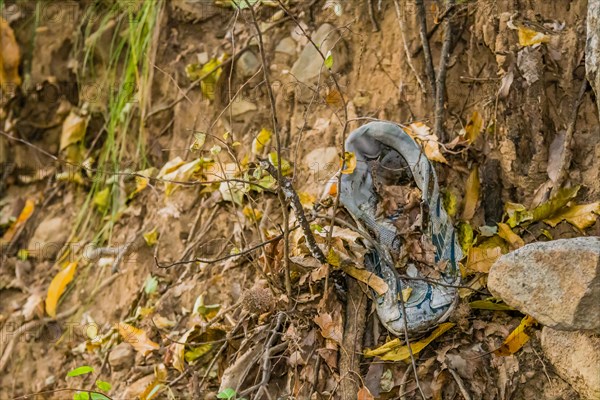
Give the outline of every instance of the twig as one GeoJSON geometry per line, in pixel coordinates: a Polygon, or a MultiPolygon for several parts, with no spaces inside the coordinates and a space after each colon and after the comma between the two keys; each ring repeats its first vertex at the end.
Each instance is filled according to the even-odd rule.
{"type": "MultiPolygon", "coordinates": [[[[439,28],[439,27],[443,21],[444,22],[450,13],[450,12],[454,10],[454,6],[450,6],[452,7],[449,7],[443,12],[441,16],[436,19],[436,22],[430,31],[427,32],[427,39],[431,39],[435,33],[439,28]]],[[[411,54],[413,58],[419,55],[423,48],[421,44],[418,45],[418,46],[411,54]]]]}
{"type": "Polygon", "coordinates": [[[427,35],[427,29],[426,12],[423,0],[414,0],[417,8],[417,16],[419,20],[419,32],[422,46],[427,76],[428,76],[430,87],[431,93],[435,98],[436,88],[436,80],[432,57],[429,43],[429,39],[427,35]]]}
{"type": "Polygon", "coordinates": [[[448,368],[448,370],[453,377],[457,384],[462,395],[464,399],[465,400],[471,400],[472,398],[469,393],[466,389],[465,385],[462,379],[458,374],[458,373],[451,368],[448,368]]]}
{"type": "Polygon", "coordinates": [[[263,361],[261,366],[262,374],[261,382],[259,384],[258,392],[254,398],[260,399],[260,397],[270,379],[270,369],[271,363],[270,359],[271,353],[271,348],[274,346],[275,342],[280,335],[279,331],[282,325],[283,321],[284,313],[279,313],[276,320],[276,324],[270,337],[265,347],[263,355],[263,361]]]}
{"type": "Polygon", "coordinates": [[[408,47],[406,39],[406,30],[404,22],[402,17],[402,13],[400,5],[398,0],[394,0],[396,14],[399,27],[403,44],[406,60],[417,81],[423,92],[426,93],[427,91],[424,84],[417,71],[413,63],[409,48],[408,47]]]}
{"type": "Polygon", "coordinates": [[[558,176],[552,191],[554,195],[562,186],[567,178],[568,170],[572,156],[572,145],[571,147],[572,138],[574,134],[576,126],[578,112],[588,85],[588,82],[585,78],[579,90],[578,95],[573,104],[570,118],[565,135],[564,142],[564,148],[561,156],[560,165],[558,176]]]}
{"type": "Polygon", "coordinates": [[[379,24],[375,18],[373,0],[366,0],[367,4],[368,11],[372,26],[372,32],[379,32],[380,30],[379,24]]]}
{"type": "Polygon", "coordinates": [[[340,365],[339,363],[341,382],[340,381],[341,399],[354,399],[359,389],[356,379],[351,379],[351,375],[355,375],[360,377],[360,356],[363,345],[364,332],[366,324],[367,304],[366,297],[359,284],[355,279],[347,275],[348,295],[348,299],[346,303],[346,319],[344,327],[344,334],[342,342],[342,350],[340,353],[340,365]]]}
{"type": "Polygon", "coordinates": [[[322,263],[326,263],[326,258],[316,242],[308,221],[304,213],[302,205],[298,196],[293,187],[290,179],[283,177],[278,177],[277,172],[271,163],[265,161],[261,162],[261,167],[271,174],[274,178],[278,180],[278,183],[281,188],[286,199],[290,202],[304,235],[306,240],[306,244],[310,251],[313,257],[322,263]]]}
{"type": "MultiPolygon", "coordinates": [[[[257,33],[259,49],[265,83],[270,105],[273,132],[276,139],[277,169],[277,174],[279,182],[283,178],[282,167],[282,146],[278,123],[276,104],[269,74],[270,68],[266,58],[262,33],[258,23],[255,11],[253,7],[248,0],[244,0],[249,9],[252,17],[252,21],[257,33]]],[[[289,217],[282,186],[278,191],[278,196],[281,204],[284,228],[283,241],[283,262],[286,293],[289,299],[292,294],[292,289],[290,272],[289,249],[289,217]]]]}
{"type": "Polygon", "coordinates": [[[12,398],[11,400],[32,399],[36,398],[41,395],[48,394],[58,393],[63,392],[82,392],[90,394],[95,394],[99,398],[111,400],[113,398],[104,393],[96,391],[77,388],[63,388],[61,389],[57,389],[51,390],[41,391],[12,398]]]}
{"type": "MultiPolygon", "coordinates": [[[[447,71],[447,67],[452,41],[452,24],[450,18],[447,18],[444,23],[444,39],[439,64],[436,85],[434,132],[441,142],[446,142],[446,136],[444,130],[444,118],[445,96],[445,87],[447,71]]],[[[455,0],[446,0],[446,5],[449,8],[454,6],[455,0]]]]}

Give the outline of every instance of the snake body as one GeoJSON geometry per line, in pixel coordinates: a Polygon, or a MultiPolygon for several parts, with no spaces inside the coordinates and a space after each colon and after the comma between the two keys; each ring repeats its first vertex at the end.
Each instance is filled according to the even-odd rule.
{"type": "Polygon", "coordinates": [[[366,227],[372,233],[377,244],[365,257],[365,267],[385,281],[390,289],[384,294],[375,296],[377,313],[382,323],[391,333],[401,336],[427,331],[448,318],[457,302],[458,295],[456,287],[461,281],[458,262],[462,257],[462,252],[457,242],[455,231],[441,202],[436,173],[432,165],[416,142],[396,124],[379,121],[366,124],[352,132],[345,143],[346,151],[355,153],[356,167],[352,173],[342,175],[340,190],[341,203],[358,223],[366,227]],[[436,281],[425,279],[414,265],[408,265],[405,276],[401,278],[394,264],[393,255],[400,250],[402,240],[396,228],[389,218],[377,218],[377,207],[380,200],[375,188],[372,160],[397,162],[400,158],[403,165],[407,167],[421,192],[422,208],[428,213],[423,230],[435,247],[435,260],[437,265],[445,265],[441,271],[441,278],[436,281]],[[405,288],[412,288],[410,296],[403,307],[399,296],[405,288]]]}

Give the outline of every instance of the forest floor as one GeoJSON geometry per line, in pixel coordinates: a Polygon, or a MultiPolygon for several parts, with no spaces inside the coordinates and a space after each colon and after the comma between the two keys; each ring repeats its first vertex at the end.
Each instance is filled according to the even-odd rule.
{"type": "Polygon", "coordinates": [[[93,398],[308,398],[413,399],[450,399],[580,399],[579,395],[549,365],[540,346],[539,328],[528,329],[531,339],[506,355],[494,353],[523,319],[524,315],[494,302],[486,288],[486,275],[496,257],[529,242],[600,234],[600,224],[592,210],[583,226],[559,219],[554,223],[520,220],[514,216],[547,204],[554,210],[543,218],[551,221],[563,208],[592,203],[600,199],[600,126],[594,91],[583,88],[586,1],[459,1],[449,9],[435,1],[424,1],[434,70],[439,76],[447,20],[452,25],[441,131],[435,130],[436,103],[424,60],[416,3],[402,0],[398,15],[393,1],[269,1],[239,10],[227,1],[121,1],[43,2],[2,0],[2,76],[0,217],[2,244],[0,275],[0,398],[93,398]],[[258,163],[263,160],[279,161],[299,197],[319,243],[358,261],[365,253],[355,233],[329,217],[334,214],[348,225],[354,222],[324,194],[329,180],[339,171],[344,139],[350,132],[374,118],[401,123],[422,140],[428,158],[434,159],[447,210],[462,233],[464,286],[450,328],[415,355],[416,377],[410,358],[391,362],[363,354],[392,339],[378,321],[367,286],[342,272],[332,260],[322,265],[311,256],[300,229],[286,230],[298,223],[294,213],[281,205],[276,182],[258,163]],[[311,50],[317,31],[328,31],[324,54],[311,50]],[[568,164],[561,161],[566,147],[572,151],[568,164]],[[19,68],[11,68],[10,59],[18,55],[19,68]]]}

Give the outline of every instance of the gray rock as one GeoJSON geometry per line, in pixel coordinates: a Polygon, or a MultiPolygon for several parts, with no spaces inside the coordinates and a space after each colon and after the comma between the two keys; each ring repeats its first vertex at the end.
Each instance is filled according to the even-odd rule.
{"type": "MultiPolygon", "coordinates": [[[[311,37],[315,44],[319,46],[322,53],[326,55],[330,50],[333,58],[333,65],[332,70],[337,73],[344,68],[348,60],[346,44],[334,26],[329,24],[323,24],[318,29],[311,37]]],[[[326,72],[327,68],[323,66],[324,60],[315,48],[312,43],[308,43],[301,52],[300,56],[291,69],[291,74],[302,83],[307,84],[311,84],[315,82],[321,71],[326,72]]]]}
{"type": "Polygon", "coordinates": [[[566,332],[544,327],[542,331],[541,340],[542,347],[546,357],[554,367],[557,373],[577,391],[583,399],[600,399],[600,337],[580,332],[566,332]]]}
{"type": "Polygon", "coordinates": [[[238,58],[235,65],[236,73],[242,78],[248,78],[252,76],[259,70],[260,66],[260,61],[254,53],[250,51],[244,51],[238,58]]]}
{"type": "Polygon", "coordinates": [[[111,366],[114,370],[119,370],[127,368],[133,365],[135,355],[132,346],[124,342],[116,346],[110,351],[108,361],[111,366]]]}
{"type": "MultiPolygon", "coordinates": [[[[231,115],[235,120],[239,120],[247,113],[257,110],[257,105],[249,101],[242,99],[235,99],[231,105],[231,115]]],[[[228,117],[228,112],[223,116],[228,117]]]]}
{"type": "Polygon", "coordinates": [[[600,237],[582,237],[571,239],[566,239],[529,244],[498,259],[491,268],[488,279],[488,289],[496,296],[503,299],[509,305],[533,317],[546,326],[561,330],[588,330],[600,332],[600,237]]]}
{"type": "Polygon", "coordinates": [[[277,45],[274,52],[286,54],[292,56],[296,55],[296,49],[297,43],[290,37],[283,38],[277,45]]]}
{"type": "Polygon", "coordinates": [[[600,64],[600,0],[588,0],[587,31],[587,37],[585,55],[586,71],[588,80],[595,92],[599,111],[600,113],[600,71],[598,71],[600,64]]]}
{"type": "Polygon", "coordinates": [[[36,229],[29,243],[28,248],[32,256],[41,260],[50,260],[54,258],[65,243],[68,237],[70,229],[71,228],[62,217],[54,217],[41,222],[36,229]]]}

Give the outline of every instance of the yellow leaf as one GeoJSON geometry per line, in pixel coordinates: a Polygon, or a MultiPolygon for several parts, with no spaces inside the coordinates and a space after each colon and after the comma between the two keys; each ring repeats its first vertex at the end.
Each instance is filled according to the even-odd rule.
{"type": "Polygon", "coordinates": [[[110,188],[107,187],[100,191],[95,194],[93,198],[93,204],[95,205],[99,212],[104,213],[108,208],[110,200],[110,188]]]}
{"type": "Polygon", "coordinates": [[[345,152],[343,160],[341,160],[341,173],[344,174],[352,174],[356,168],[357,162],[356,158],[355,153],[351,152],[345,152]]]}
{"type": "Polygon", "coordinates": [[[524,207],[523,205],[516,203],[507,202],[505,205],[505,211],[509,218],[506,223],[512,228],[524,222],[531,221],[533,218],[533,214],[524,207]]]}
{"type": "Polygon", "coordinates": [[[340,257],[335,251],[333,248],[330,248],[328,254],[326,258],[327,263],[335,267],[340,267],[341,265],[341,261],[340,257]]]}
{"type": "Polygon", "coordinates": [[[475,110],[472,115],[465,128],[465,138],[469,143],[473,143],[477,138],[481,132],[483,127],[483,119],[480,114],[475,110]]]}
{"type": "Polygon", "coordinates": [[[270,141],[272,136],[272,132],[266,128],[262,128],[258,135],[255,138],[252,143],[252,153],[256,155],[260,155],[265,147],[270,141]]]}
{"type": "Polygon", "coordinates": [[[10,226],[4,234],[2,238],[1,242],[6,243],[10,242],[13,238],[18,229],[31,217],[35,208],[35,204],[33,200],[27,199],[24,206],[15,222],[10,226]]]}
{"type": "Polygon", "coordinates": [[[476,272],[488,273],[493,263],[504,253],[504,249],[502,247],[502,240],[496,236],[487,240],[477,247],[471,247],[467,259],[466,267],[469,271],[476,272]]]}
{"type": "Polygon", "coordinates": [[[411,295],[413,290],[411,287],[408,287],[402,290],[402,298],[405,303],[408,301],[411,295]]]}
{"type": "Polygon", "coordinates": [[[71,111],[69,115],[66,118],[63,123],[60,141],[60,152],[66,148],[70,145],[79,142],[83,140],[85,135],[88,121],[87,118],[82,117],[75,112],[76,111],[71,111]]]}
{"type": "Polygon", "coordinates": [[[52,317],[56,317],[56,312],[58,301],[61,296],[64,292],[67,286],[73,279],[77,266],[77,262],[70,262],[54,277],[49,286],[45,304],[47,314],[52,317]]]}
{"type": "Polygon", "coordinates": [[[504,342],[504,344],[493,352],[495,355],[502,356],[509,356],[515,353],[522,348],[525,343],[530,339],[529,333],[531,332],[531,328],[537,323],[533,318],[529,316],[525,316],[522,320],[518,327],[513,330],[509,335],[504,342]]]}
{"type": "MultiPolygon", "coordinates": [[[[398,338],[397,338],[373,350],[368,350],[363,353],[367,357],[372,357],[377,356],[386,361],[402,361],[410,358],[409,348],[405,345],[403,345],[404,341],[398,338]]],[[[416,342],[410,344],[413,355],[417,354],[421,351],[433,341],[454,326],[454,323],[447,322],[441,324],[427,337],[416,342]]]]}
{"type": "Polygon", "coordinates": [[[173,343],[173,367],[180,372],[184,372],[183,371],[185,367],[184,354],[186,344],[189,336],[194,330],[194,328],[190,328],[192,329],[187,330],[176,343],[173,343]]]}
{"type": "Polygon", "coordinates": [[[166,181],[172,181],[170,182],[165,182],[165,194],[168,198],[180,185],[179,182],[186,182],[190,181],[192,177],[199,169],[203,162],[203,158],[199,158],[195,160],[187,163],[180,164],[175,168],[169,172],[161,176],[159,172],[159,176],[166,181]]]}
{"type": "Polygon", "coordinates": [[[469,306],[473,309],[478,309],[496,311],[508,311],[515,309],[501,302],[495,302],[491,300],[477,300],[469,303],[469,306]]]}
{"type": "Polygon", "coordinates": [[[120,322],[117,326],[118,331],[123,340],[133,346],[135,350],[139,352],[145,356],[149,353],[155,350],[159,349],[159,345],[148,338],[146,332],[140,329],[134,327],[126,323],[120,322]]]}
{"type": "Polygon", "coordinates": [[[452,191],[448,190],[447,190],[443,192],[443,202],[444,208],[449,216],[452,218],[457,214],[458,210],[458,202],[457,197],[452,191]]]}
{"type": "Polygon", "coordinates": [[[312,208],[314,204],[316,201],[316,197],[311,194],[304,192],[299,192],[298,195],[300,202],[304,208],[312,208]]]}
{"type": "Polygon", "coordinates": [[[135,178],[136,186],[135,190],[129,195],[129,199],[133,198],[136,195],[147,187],[149,183],[150,178],[156,173],[156,168],[152,167],[147,169],[136,172],[135,178]]]}
{"type": "Polygon", "coordinates": [[[143,237],[146,243],[149,247],[151,247],[157,243],[158,237],[158,232],[156,226],[154,229],[149,232],[143,233],[143,237]]]}
{"type": "Polygon", "coordinates": [[[139,394],[139,400],[149,400],[153,399],[162,391],[166,388],[165,383],[168,375],[166,368],[162,363],[154,367],[154,378],[141,394],[139,394]]]}
{"type": "Polygon", "coordinates": [[[197,64],[190,64],[185,67],[185,71],[189,79],[194,81],[201,80],[200,84],[202,93],[210,100],[214,100],[216,85],[219,78],[222,72],[222,68],[219,67],[226,57],[224,56],[219,59],[213,58],[201,67],[197,64]]]}
{"type": "Polygon", "coordinates": [[[373,273],[366,270],[367,269],[362,269],[349,265],[343,265],[342,268],[343,271],[354,278],[366,284],[371,288],[377,293],[381,295],[385,294],[389,289],[388,285],[384,280],[373,273]]]}
{"type": "Polygon", "coordinates": [[[249,219],[248,220],[256,222],[256,221],[260,221],[262,219],[263,213],[259,210],[254,208],[247,205],[243,208],[242,212],[245,217],[249,219]]]}
{"type": "Polygon", "coordinates": [[[518,29],[518,34],[519,44],[524,47],[528,46],[532,46],[537,44],[549,42],[550,38],[546,35],[540,32],[521,26],[518,29]]]}
{"type": "Polygon", "coordinates": [[[477,205],[479,198],[480,186],[478,170],[478,166],[474,166],[466,182],[464,207],[462,215],[463,220],[467,221],[473,218],[477,205]]]}
{"type": "Polygon", "coordinates": [[[532,212],[532,221],[540,221],[550,217],[563,208],[571,200],[577,195],[580,186],[576,186],[569,188],[562,188],[550,199],[546,202],[541,204],[535,208],[532,212]]]}
{"type": "Polygon", "coordinates": [[[505,240],[509,245],[511,250],[515,250],[525,245],[524,240],[512,231],[510,227],[506,224],[502,223],[498,223],[498,236],[505,240]]]}
{"type": "Polygon", "coordinates": [[[464,254],[468,254],[468,251],[472,248],[474,241],[474,234],[472,226],[468,223],[463,221],[458,224],[457,228],[458,240],[460,244],[464,254]]]}
{"type": "MultiPolygon", "coordinates": [[[[291,174],[292,172],[292,168],[290,162],[285,159],[282,158],[281,163],[281,168],[283,176],[287,176],[291,174]]],[[[277,168],[279,163],[277,152],[272,152],[268,154],[268,158],[269,162],[277,168]]]]}
{"type": "Polygon", "coordinates": [[[600,214],[600,202],[596,202],[584,205],[576,205],[566,208],[564,211],[560,212],[553,217],[549,219],[543,221],[553,227],[554,227],[559,223],[564,220],[581,230],[588,228],[593,225],[600,214]]]}
{"type": "Polygon", "coordinates": [[[4,18],[0,17],[0,87],[4,90],[13,86],[21,86],[21,78],[18,71],[21,58],[20,50],[13,31],[9,24],[4,18]]]}

